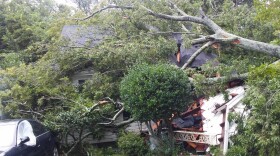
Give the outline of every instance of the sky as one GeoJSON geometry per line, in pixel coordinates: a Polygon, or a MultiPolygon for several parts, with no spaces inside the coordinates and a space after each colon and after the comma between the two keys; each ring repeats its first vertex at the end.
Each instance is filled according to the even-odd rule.
{"type": "Polygon", "coordinates": [[[77,5],[70,0],[54,0],[59,4],[65,4],[70,6],[77,7],[77,5]]]}

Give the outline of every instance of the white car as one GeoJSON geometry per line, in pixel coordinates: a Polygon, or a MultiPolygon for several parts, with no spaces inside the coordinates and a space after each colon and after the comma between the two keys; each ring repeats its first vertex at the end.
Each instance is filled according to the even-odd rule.
{"type": "Polygon", "coordinates": [[[34,120],[15,119],[13,120],[0,120],[0,156],[58,156],[58,153],[55,140],[55,136],[44,126],[38,122],[34,120]]]}

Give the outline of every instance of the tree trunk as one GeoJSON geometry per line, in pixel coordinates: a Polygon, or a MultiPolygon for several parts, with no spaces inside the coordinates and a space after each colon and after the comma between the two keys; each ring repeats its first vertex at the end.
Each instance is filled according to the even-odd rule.
{"type": "Polygon", "coordinates": [[[168,140],[169,145],[172,150],[174,149],[174,135],[172,125],[171,120],[167,119],[165,119],[165,122],[168,129],[168,138],[169,142],[168,140]]]}

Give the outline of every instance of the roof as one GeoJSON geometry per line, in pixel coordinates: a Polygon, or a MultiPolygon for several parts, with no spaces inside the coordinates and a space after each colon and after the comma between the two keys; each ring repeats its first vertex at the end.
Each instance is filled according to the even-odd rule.
{"type": "MultiPolygon", "coordinates": [[[[176,54],[172,55],[170,58],[171,62],[175,64],[180,67],[182,67],[192,55],[193,54],[201,47],[199,45],[195,45],[189,48],[185,48],[184,46],[181,46],[180,51],[181,57],[181,61],[179,62],[177,62],[177,59],[176,54]]],[[[204,64],[208,63],[209,61],[213,61],[217,56],[216,54],[203,52],[199,54],[189,66],[189,67],[194,68],[196,68],[202,66],[204,64]]],[[[215,62],[214,62],[215,65],[219,63],[215,62]]]]}
{"type": "Polygon", "coordinates": [[[3,119],[5,120],[0,120],[0,124],[5,123],[18,123],[25,120],[28,121],[37,121],[33,119],[3,119]]]}
{"type": "Polygon", "coordinates": [[[103,41],[105,37],[110,35],[110,31],[102,29],[96,26],[89,26],[71,25],[65,25],[62,30],[61,35],[63,38],[63,39],[67,41],[67,46],[78,47],[93,47],[97,45],[103,41]]]}
{"type": "MultiPolygon", "coordinates": [[[[187,48],[183,46],[182,41],[183,41],[182,36],[181,34],[173,34],[172,36],[175,41],[176,39],[177,44],[179,44],[180,48],[180,62],[177,61],[177,53],[176,53],[170,57],[171,62],[175,64],[180,67],[182,67],[187,61],[187,60],[202,46],[198,44],[194,45],[190,46],[192,47],[187,48]]],[[[189,67],[196,68],[202,66],[202,65],[208,63],[206,62],[213,61],[216,57],[217,59],[217,55],[212,53],[209,53],[203,52],[199,54],[195,59],[189,66],[189,67]]],[[[214,65],[217,65],[218,63],[219,62],[214,62],[214,65]]]]}

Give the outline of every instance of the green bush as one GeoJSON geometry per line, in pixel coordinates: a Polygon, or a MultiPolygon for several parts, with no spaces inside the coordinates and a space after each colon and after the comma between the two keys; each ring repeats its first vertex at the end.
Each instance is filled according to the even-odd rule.
{"type": "Polygon", "coordinates": [[[130,156],[141,156],[145,155],[148,151],[148,147],[145,143],[143,137],[142,139],[139,135],[132,133],[122,133],[118,140],[118,145],[119,149],[123,152],[123,154],[130,156]]]}
{"type": "Polygon", "coordinates": [[[185,151],[184,147],[182,146],[184,145],[178,145],[180,144],[174,145],[170,144],[170,140],[168,136],[163,136],[161,140],[160,146],[156,148],[155,149],[150,151],[148,155],[151,156],[175,156],[182,155],[179,153],[184,153],[185,151]]]}
{"type": "Polygon", "coordinates": [[[145,121],[163,119],[167,119],[171,117],[174,112],[178,112],[183,110],[190,102],[192,100],[191,95],[191,86],[188,78],[186,74],[181,70],[177,68],[167,64],[163,64],[153,65],[142,64],[135,67],[125,76],[121,83],[120,90],[122,100],[125,104],[125,108],[130,112],[136,120],[145,121]]]}

